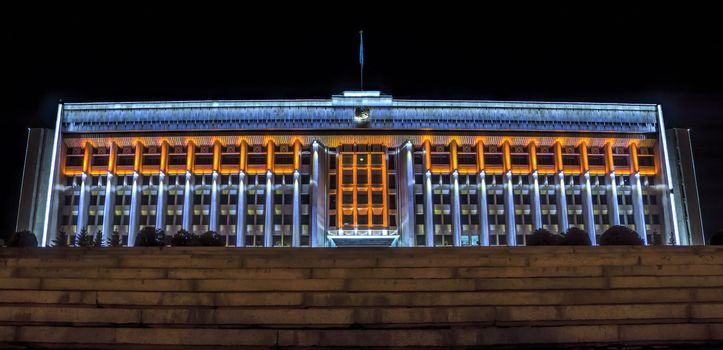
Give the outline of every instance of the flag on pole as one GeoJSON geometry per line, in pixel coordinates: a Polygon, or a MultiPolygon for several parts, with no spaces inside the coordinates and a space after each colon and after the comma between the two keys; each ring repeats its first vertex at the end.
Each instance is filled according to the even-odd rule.
{"type": "Polygon", "coordinates": [[[363,45],[363,31],[359,30],[360,35],[360,39],[359,54],[359,61],[360,65],[362,65],[364,64],[363,45]]]}

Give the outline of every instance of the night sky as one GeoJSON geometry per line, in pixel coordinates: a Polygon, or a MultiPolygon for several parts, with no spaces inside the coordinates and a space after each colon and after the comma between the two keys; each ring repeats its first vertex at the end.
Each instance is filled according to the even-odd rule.
{"type": "Polygon", "coordinates": [[[562,6],[555,8],[517,4],[504,8],[459,6],[443,9],[412,3],[404,11],[391,8],[393,3],[356,2],[346,9],[338,2],[314,8],[291,7],[280,2],[266,8],[245,7],[241,8],[149,7],[45,7],[8,11],[2,15],[2,100],[4,172],[2,231],[14,231],[28,126],[52,128],[59,99],[67,102],[200,99],[326,98],[335,93],[358,88],[358,29],[365,30],[365,88],[379,90],[398,98],[410,98],[661,103],[667,127],[691,128],[706,235],[723,228],[723,150],[720,145],[723,140],[723,3],[693,7],[664,5],[659,2],[636,6],[562,6]]]}

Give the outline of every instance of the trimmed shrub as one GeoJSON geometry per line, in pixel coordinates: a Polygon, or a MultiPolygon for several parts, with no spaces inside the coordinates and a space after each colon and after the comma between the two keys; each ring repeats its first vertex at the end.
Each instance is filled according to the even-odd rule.
{"type": "Polygon", "coordinates": [[[98,247],[102,247],[103,245],[102,231],[100,230],[98,230],[95,235],[93,246],[98,247]]]}
{"type": "Polygon", "coordinates": [[[161,246],[165,245],[165,233],[163,230],[154,228],[150,226],[146,226],[138,232],[134,242],[134,246],[144,247],[155,246],[161,246]]]}
{"type": "Polygon", "coordinates": [[[56,247],[68,247],[69,235],[61,228],[58,232],[55,239],[52,241],[53,245],[51,246],[56,247]]]}
{"type": "Polygon", "coordinates": [[[564,235],[561,243],[564,245],[585,246],[591,246],[592,243],[587,232],[576,227],[570,227],[564,235]]]}
{"type": "Polygon", "coordinates": [[[561,243],[562,237],[547,230],[542,228],[541,228],[534,231],[531,235],[527,237],[526,246],[543,246],[558,245],[561,243]]]}
{"type": "Polygon", "coordinates": [[[171,241],[171,246],[199,246],[200,244],[198,236],[182,229],[172,236],[171,241]]]}
{"type": "Polygon", "coordinates": [[[611,227],[602,234],[600,240],[599,245],[642,245],[644,244],[638,233],[625,226],[616,226],[611,227]]]}
{"type": "Polygon", "coordinates": [[[723,230],[721,230],[712,235],[709,241],[709,244],[712,245],[723,245],[723,230]]]}
{"type": "Polygon", "coordinates": [[[37,237],[31,232],[26,230],[24,231],[15,232],[11,234],[6,243],[8,247],[38,247],[38,242],[37,237]]]}
{"type": "Polygon", "coordinates": [[[207,231],[200,235],[198,239],[201,246],[225,246],[225,237],[222,236],[213,231],[207,231]]]}

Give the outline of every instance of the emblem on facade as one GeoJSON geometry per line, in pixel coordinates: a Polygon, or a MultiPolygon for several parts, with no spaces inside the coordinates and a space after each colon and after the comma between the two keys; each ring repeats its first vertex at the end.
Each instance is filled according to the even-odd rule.
{"type": "Polygon", "coordinates": [[[354,120],[355,125],[359,127],[366,127],[369,125],[370,121],[370,111],[369,107],[356,107],[355,109],[354,120]]]}

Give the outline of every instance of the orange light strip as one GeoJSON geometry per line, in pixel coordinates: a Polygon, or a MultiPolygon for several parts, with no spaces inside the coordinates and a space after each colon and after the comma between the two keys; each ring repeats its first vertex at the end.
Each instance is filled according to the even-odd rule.
{"type": "Polygon", "coordinates": [[[293,169],[295,170],[299,170],[300,168],[301,148],[301,143],[298,139],[293,144],[293,169]]]}
{"type": "Polygon", "coordinates": [[[605,144],[605,167],[606,173],[610,173],[616,170],[615,169],[613,158],[612,143],[609,142],[605,144]]]}
{"type": "Polygon", "coordinates": [[[193,173],[195,169],[195,145],[193,141],[189,140],[187,144],[187,160],[186,169],[187,171],[191,171],[193,173]]]}
{"type": "Polygon", "coordinates": [[[248,146],[246,142],[247,141],[241,141],[240,145],[239,160],[239,169],[243,171],[247,171],[247,152],[248,146]]]}
{"type": "Polygon", "coordinates": [[[555,172],[558,173],[562,171],[563,171],[562,150],[562,146],[560,142],[556,141],[554,145],[555,163],[555,172]]]}
{"type": "Polygon", "coordinates": [[[582,173],[589,172],[590,169],[589,164],[588,158],[587,143],[584,141],[582,141],[579,146],[580,150],[580,161],[582,168],[582,173]]]}
{"type": "Polygon", "coordinates": [[[116,170],[117,156],[118,146],[116,142],[111,142],[110,147],[109,154],[108,167],[107,171],[112,174],[116,174],[116,170]]]}
{"type": "Polygon", "coordinates": [[[342,180],[344,172],[343,165],[343,153],[339,152],[337,155],[337,160],[338,164],[337,169],[337,228],[341,229],[343,226],[343,216],[344,214],[342,208],[343,194],[344,192],[342,186],[342,180]]]}
{"type": "Polygon", "coordinates": [[[458,146],[456,140],[453,139],[449,144],[450,150],[450,171],[454,171],[454,170],[458,169],[458,161],[457,157],[458,151],[458,146]]]}
{"type": "Polygon", "coordinates": [[[503,149],[503,170],[506,172],[512,170],[511,161],[510,145],[508,141],[504,141],[502,145],[503,149]]]}
{"type": "Polygon", "coordinates": [[[160,171],[165,172],[169,171],[168,170],[168,160],[169,146],[168,142],[164,140],[161,145],[160,167],[160,171]]]}
{"type": "Polygon", "coordinates": [[[425,159],[426,169],[431,170],[432,170],[431,161],[431,144],[429,140],[425,140],[423,144],[425,156],[425,159]]]}
{"type": "Polygon", "coordinates": [[[86,142],[84,146],[84,152],[83,161],[82,172],[86,173],[90,173],[90,169],[92,153],[92,146],[90,142],[86,142]]]}
{"type": "Polygon", "coordinates": [[[485,169],[484,150],[484,145],[483,141],[479,140],[476,144],[477,162],[477,172],[481,172],[480,171],[485,169]]]}
{"type": "Polygon", "coordinates": [[[213,145],[213,171],[220,172],[221,168],[221,145],[220,141],[216,140],[213,145]]]}
{"type": "MultiPolygon", "coordinates": [[[[382,187],[383,191],[382,194],[383,202],[382,200],[383,210],[382,214],[383,220],[383,227],[388,227],[388,210],[387,201],[388,197],[387,174],[387,165],[386,152],[381,155],[382,159],[382,187]]],[[[371,182],[371,175],[369,178],[371,182]]],[[[374,223],[371,220],[370,223],[374,223]]]]}
{"type": "Polygon", "coordinates": [[[271,170],[273,173],[274,167],[274,163],[275,145],[273,140],[268,140],[267,144],[267,170],[271,170]]]}
{"type": "Polygon", "coordinates": [[[135,144],[135,152],[134,165],[134,169],[133,167],[134,172],[138,172],[140,174],[142,171],[142,164],[143,144],[139,141],[138,140],[135,144]]]}
{"type": "Polygon", "coordinates": [[[636,143],[631,143],[629,147],[630,151],[629,153],[630,155],[630,169],[633,174],[640,171],[640,169],[638,159],[638,148],[636,143]]]}
{"type": "Polygon", "coordinates": [[[532,172],[537,171],[537,165],[536,146],[535,141],[531,141],[528,145],[528,147],[529,153],[528,151],[529,159],[529,172],[532,173],[532,172]]]}

